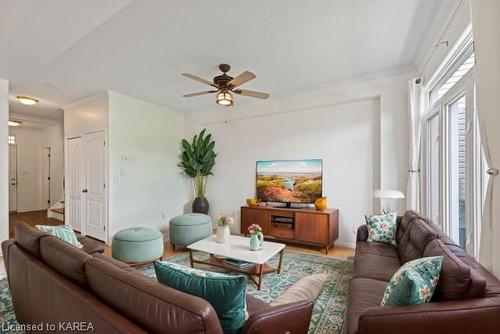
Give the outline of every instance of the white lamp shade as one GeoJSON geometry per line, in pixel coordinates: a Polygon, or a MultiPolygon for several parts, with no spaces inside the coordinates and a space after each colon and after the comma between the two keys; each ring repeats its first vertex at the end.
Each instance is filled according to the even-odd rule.
{"type": "Polygon", "coordinates": [[[390,199],[401,199],[405,198],[405,197],[404,193],[398,190],[382,190],[378,189],[376,190],[375,190],[373,195],[375,198],[390,199]]]}

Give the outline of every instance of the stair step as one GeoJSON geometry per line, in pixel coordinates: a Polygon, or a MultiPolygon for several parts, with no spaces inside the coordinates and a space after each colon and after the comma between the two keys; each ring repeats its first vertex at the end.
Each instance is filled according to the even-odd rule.
{"type": "Polygon", "coordinates": [[[50,209],[50,211],[58,213],[64,215],[64,207],[62,208],[58,208],[50,209]]]}

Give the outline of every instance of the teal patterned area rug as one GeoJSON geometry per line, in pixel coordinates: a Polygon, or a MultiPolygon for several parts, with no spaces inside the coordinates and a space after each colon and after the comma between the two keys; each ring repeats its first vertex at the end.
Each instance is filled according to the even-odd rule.
{"type": "MultiPolygon", "coordinates": [[[[250,280],[247,287],[248,293],[267,302],[271,302],[287,288],[302,277],[313,274],[322,273],[328,273],[329,279],[315,303],[312,319],[309,331],[310,334],[340,334],[344,325],[347,295],[352,274],[352,261],[288,251],[284,253],[283,266],[281,274],[273,273],[265,275],[263,287],[259,292],[250,280]]],[[[0,284],[0,330],[16,324],[15,316],[6,279],[1,279],[0,284]]],[[[189,261],[187,252],[167,259],[176,263],[188,265],[189,261]]],[[[149,265],[138,270],[151,277],[155,277],[153,266],[149,265]]],[[[224,271],[213,268],[197,264],[197,268],[218,271],[224,271]]],[[[279,261],[277,255],[268,263],[275,267],[279,261]]],[[[200,254],[194,254],[198,258],[200,254]]]]}
{"type": "MultiPolygon", "coordinates": [[[[255,285],[249,280],[247,287],[247,292],[256,297],[269,303],[277,297],[286,289],[301,278],[312,274],[327,273],[329,278],[315,304],[308,334],[340,334],[344,324],[348,290],[352,275],[352,261],[339,259],[318,255],[314,255],[296,252],[285,251],[281,273],[272,273],[264,275],[264,284],[261,290],[257,290],[255,285]]],[[[167,259],[169,261],[180,264],[189,265],[189,258],[187,252],[167,259]]],[[[155,277],[153,265],[139,269],[148,276],[155,277]]],[[[195,268],[224,272],[224,269],[196,264],[195,268]]],[[[277,266],[279,256],[275,256],[268,263],[273,267],[277,266]]],[[[202,258],[202,255],[194,253],[196,258],[202,258]]]]}

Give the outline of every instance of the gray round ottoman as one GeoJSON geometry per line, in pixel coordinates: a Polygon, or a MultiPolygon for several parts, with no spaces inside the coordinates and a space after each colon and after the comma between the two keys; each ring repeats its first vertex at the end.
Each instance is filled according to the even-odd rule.
{"type": "Polygon", "coordinates": [[[175,250],[175,246],[187,246],[199,240],[206,238],[212,234],[212,222],[210,216],[196,213],[192,213],[190,214],[185,214],[172,218],[169,223],[169,234],[170,242],[175,250]]]}
{"type": "Polygon", "coordinates": [[[144,263],[153,261],[162,257],[164,250],[163,234],[159,231],[154,229],[141,227],[135,227],[122,230],[115,234],[112,243],[112,257],[120,261],[135,264],[144,263]]]}

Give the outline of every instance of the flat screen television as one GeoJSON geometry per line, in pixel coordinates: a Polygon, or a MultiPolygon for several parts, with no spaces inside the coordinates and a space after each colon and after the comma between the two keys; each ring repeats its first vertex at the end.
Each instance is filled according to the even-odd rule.
{"type": "Polygon", "coordinates": [[[309,159],[305,160],[288,160],[256,161],[256,178],[257,198],[264,202],[271,202],[286,203],[288,208],[291,203],[310,204],[315,202],[315,200],[322,196],[322,159],[309,159]]]}

